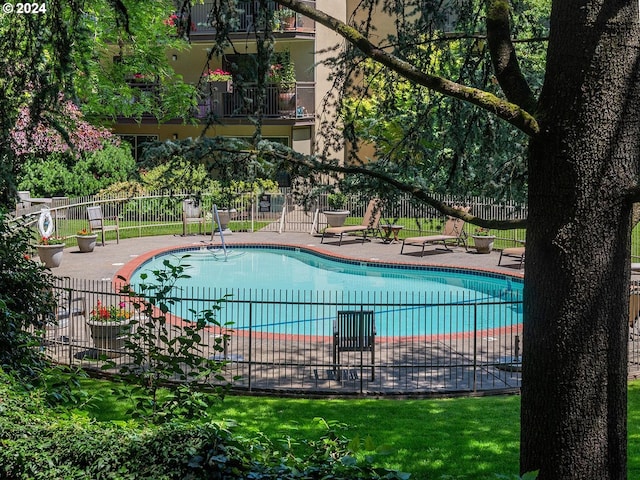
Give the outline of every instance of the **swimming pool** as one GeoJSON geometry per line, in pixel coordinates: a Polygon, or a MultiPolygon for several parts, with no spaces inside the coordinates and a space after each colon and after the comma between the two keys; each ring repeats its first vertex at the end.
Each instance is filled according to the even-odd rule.
{"type": "MultiPolygon", "coordinates": [[[[194,295],[201,297],[207,290],[209,298],[219,298],[226,294],[231,295],[224,308],[233,322],[234,330],[250,329],[270,333],[306,335],[330,335],[337,310],[362,309],[374,311],[379,336],[417,336],[466,332],[479,329],[488,330],[521,323],[522,281],[508,276],[452,269],[353,261],[333,258],[300,248],[284,247],[254,247],[232,248],[226,257],[222,251],[203,248],[183,249],[154,257],[139,267],[130,278],[132,284],[140,283],[140,273],[161,268],[166,259],[176,264],[181,256],[190,255],[181,262],[188,267],[186,271],[190,278],[181,279],[177,285],[183,292],[201,292],[194,295]]],[[[180,314],[186,319],[190,314],[180,314]]]]}

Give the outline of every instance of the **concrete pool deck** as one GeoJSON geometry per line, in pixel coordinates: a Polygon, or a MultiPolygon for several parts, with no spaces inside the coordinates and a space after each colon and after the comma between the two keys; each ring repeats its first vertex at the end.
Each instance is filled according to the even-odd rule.
{"type": "MultiPolygon", "coordinates": [[[[406,246],[404,254],[400,254],[402,243],[383,243],[381,239],[374,238],[364,243],[354,238],[345,238],[340,247],[336,238],[325,238],[325,243],[320,243],[322,237],[305,233],[241,232],[224,236],[225,244],[231,247],[241,244],[276,244],[309,247],[316,251],[339,257],[357,260],[416,265],[465,268],[521,277],[524,277],[524,267],[519,270],[517,259],[507,257],[503,261],[503,265],[498,266],[500,251],[494,251],[488,254],[478,254],[472,246],[467,252],[463,247],[451,247],[451,251],[446,250],[440,245],[428,246],[421,258],[419,247],[406,246]]],[[[119,244],[109,238],[104,247],[98,242],[94,251],[90,253],[80,253],[76,247],[66,248],[60,267],[51,270],[56,276],[101,281],[113,281],[124,266],[153,251],[182,247],[194,247],[211,245],[211,235],[192,235],[188,236],[166,235],[158,236],[121,239],[119,244]]],[[[220,246],[222,242],[217,234],[213,241],[213,245],[220,246]]]]}

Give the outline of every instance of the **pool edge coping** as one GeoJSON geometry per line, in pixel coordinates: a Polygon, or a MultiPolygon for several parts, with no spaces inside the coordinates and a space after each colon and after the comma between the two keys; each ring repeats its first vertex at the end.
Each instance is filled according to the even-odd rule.
{"type": "MultiPolygon", "coordinates": [[[[238,248],[269,248],[299,250],[345,263],[364,263],[384,267],[403,267],[407,269],[420,270],[463,271],[479,273],[495,277],[505,277],[524,281],[524,272],[506,272],[495,269],[456,265],[442,264],[432,264],[428,263],[418,264],[406,262],[382,260],[374,258],[365,258],[348,256],[340,254],[321,248],[314,244],[303,245],[299,244],[264,242],[250,242],[245,241],[237,243],[227,243],[226,247],[231,249],[238,248]]],[[[133,273],[144,264],[155,257],[173,252],[183,252],[196,251],[202,248],[214,247],[221,248],[221,246],[210,242],[201,245],[161,247],[142,254],[128,262],[117,271],[112,281],[114,287],[118,288],[129,281],[133,273]]]]}

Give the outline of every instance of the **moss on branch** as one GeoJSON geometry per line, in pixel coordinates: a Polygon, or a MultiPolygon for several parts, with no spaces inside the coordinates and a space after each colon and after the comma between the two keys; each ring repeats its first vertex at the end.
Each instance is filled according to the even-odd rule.
{"type": "Polygon", "coordinates": [[[387,67],[413,82],[440,93],[475,105],[491,112],[500,118],[515,126],[529,136],[535,136],[539,130],[537,121],[532,114],[515,104],[502,99],[497,96],[482,90],[465,86],[442,77],[427,74],[417,69],[412,65],[377,47],[356,29],[333,17],[302,3],[298,0],[276,0],[277,3],[304,15],[333,30],[362,51],[365,56],[387,67]]]}

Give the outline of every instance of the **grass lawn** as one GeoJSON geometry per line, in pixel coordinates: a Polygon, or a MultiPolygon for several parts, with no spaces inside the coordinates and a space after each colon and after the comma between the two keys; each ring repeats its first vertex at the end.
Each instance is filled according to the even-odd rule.
{"type": "MultiPolygon", "coordinates": [[[[520,396],[494,396],[466,398],[405,400],[391,399],[295,399],[241,396],[229,396],[211,414],[217,420],[228,419],[237,423],[236,432],[246,435],[262,432],[274,441],[284,437],[317,439],[324,428],[315,418],[341,422],[347,425],[344,434],[350,438],[370,439],[377,447],[389,446],[391,454],[379,458],[384,466],[411,473],[413,479],[496,479],[495,474],[514,475],[518,472],[520,396]]],[[[640,478],[640,380],[629,383],[629,407],[628,478],[640,478]]],[[[87,380],[84,385],[87,390],[102,397],[87,408],[89,415],[100,421],[115,421],[126,420],[125,405],[106,394],[109,385],[102,381],[87,380]]]]}

